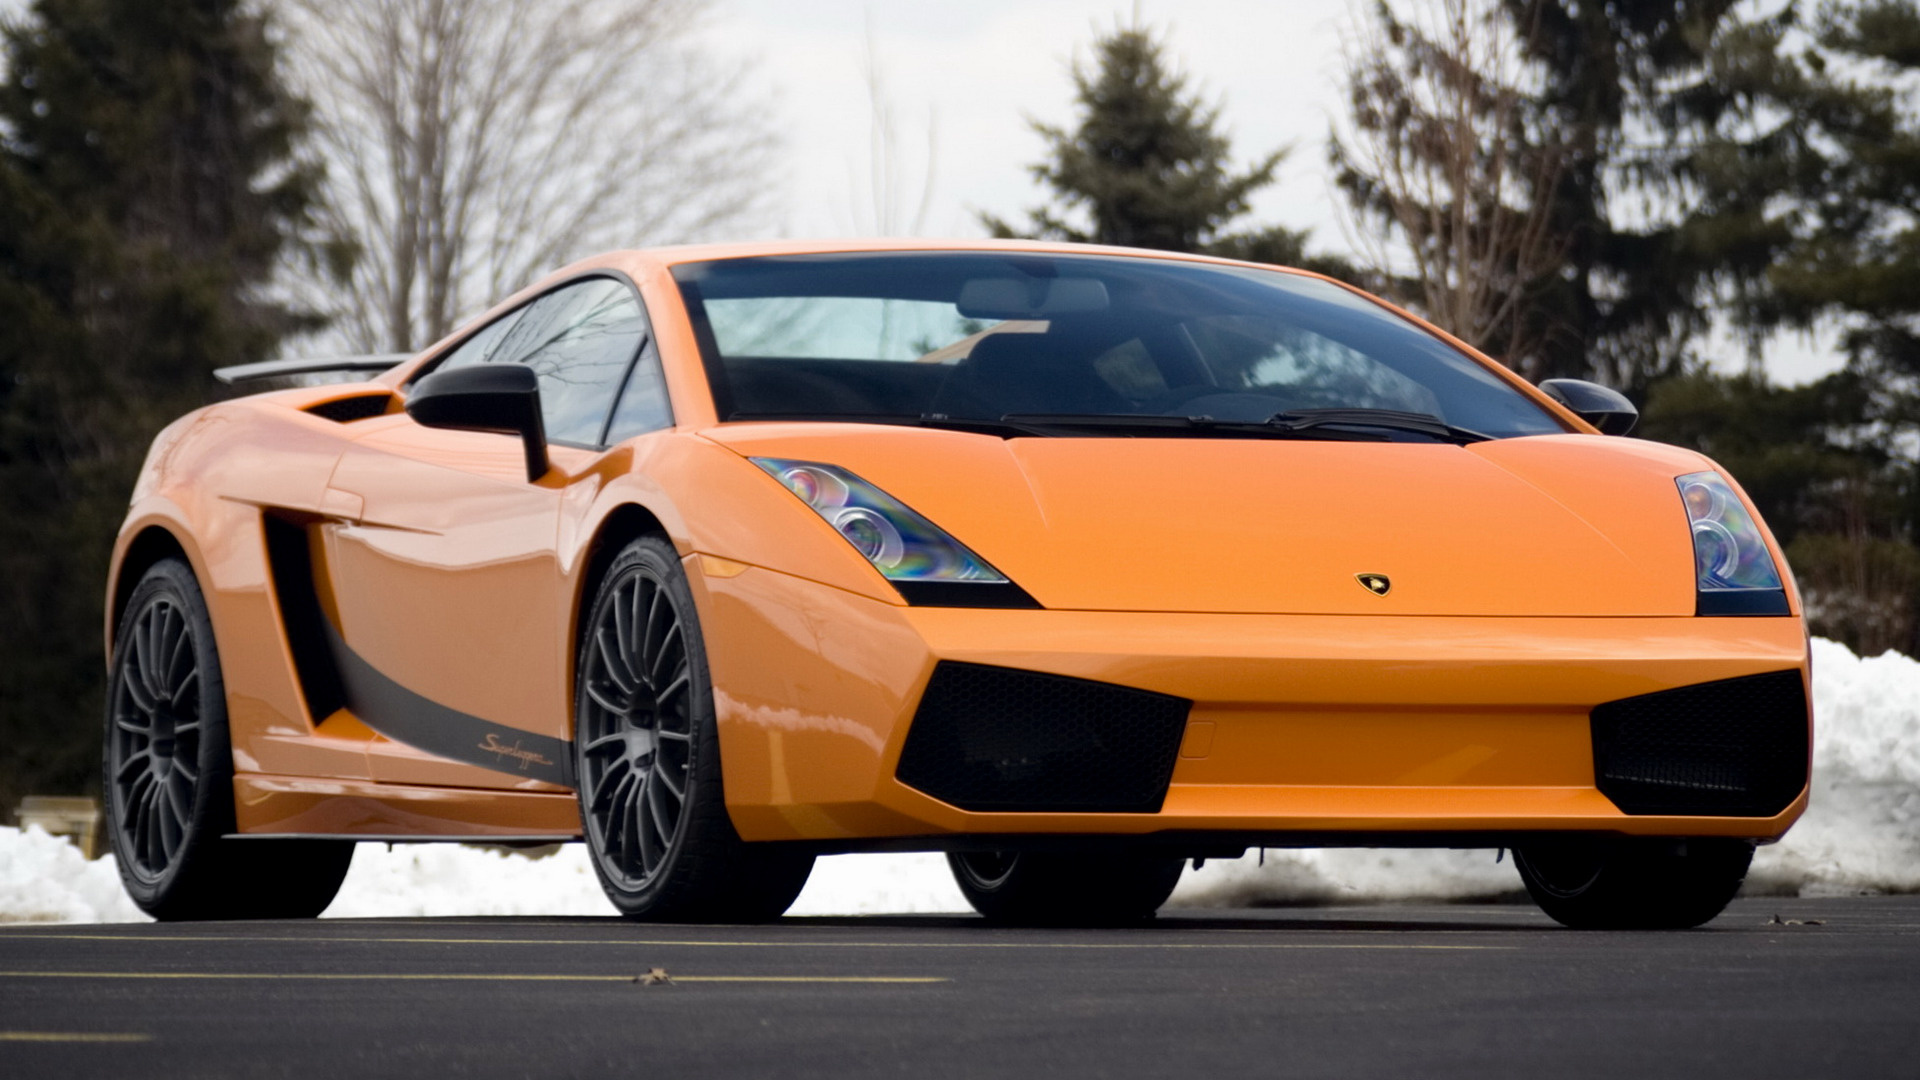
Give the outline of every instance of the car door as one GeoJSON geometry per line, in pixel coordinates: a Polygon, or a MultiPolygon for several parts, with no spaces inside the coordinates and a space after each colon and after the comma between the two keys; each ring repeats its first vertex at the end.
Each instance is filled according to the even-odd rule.
{"type": "Polygon", "coordinates": [[[570,786],[569,592],[556,546],[560,515],[570,495],[591,497],[589,469],[601,453],[614,406],[648,340],[647,321],[637,293],[624,278],[595,277],[563,285],[485,327],[449,353],[439,368],[485,363],[523,363],[538,374],[552,469],[531,482],[517,436],[426,428],[403,416],[389,417],[343,452],[330,482],[330,498],[343,517],[324,530],[325,577],[331,582],[341,672],[356,714],[381,735],[368,749],[372,776],[380,782],[544,790],[570,786]]]}

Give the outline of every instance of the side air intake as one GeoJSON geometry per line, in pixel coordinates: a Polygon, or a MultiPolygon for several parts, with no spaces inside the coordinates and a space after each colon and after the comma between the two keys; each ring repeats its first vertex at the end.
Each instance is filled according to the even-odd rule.
{"type": "Polygon", "coordinates": [[[1804,788],[1808,775],[1809,737],[1808,706],[1800,672],[1784,671],[1695,685],[1602,704],[1591,711],[1591,724],[1597,786],[1624,813],[1635,815],[1700,815],[1770,817],[1786,809],[1804,788]]]}
{"type": "Polygon", "coordinates": [[[1185,699],[1093,681],[1005,668],[944,661],[937,665],[909,730],[896,775],[901,782],[943,801],[968,811],[1158,812],[1162,806],[1192,703],[1185,699]]]}

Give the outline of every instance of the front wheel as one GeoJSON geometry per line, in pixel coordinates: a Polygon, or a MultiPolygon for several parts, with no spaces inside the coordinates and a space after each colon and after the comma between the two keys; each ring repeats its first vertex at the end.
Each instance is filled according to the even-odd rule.
{"type": "Polygon", "coordinates": [[[583,827],[595,870],[610,901],[629,918],[666,921],[759,921],[779,917],[798,895],[811,871],[814,856],[782,847],[745,843],[734,829],[724,803],[712,688],[692,595],[671,543],[652,535],[633,542],[617,555],[602,579],[581,637],[575,710],[575,764],[583,827]]]}
{"type": "Polygon", "coordinates": [[[1575,929],[1684,929],[1699,926],[1716,917],[1732,899],[1744,879],[1753,854],[1753,845],[1741,840],[1715,839],[1668,840],[1586,839],[1573,838],[1516,848],[1514,860],[1530,896],[1546,914],[1564,925],[1575,929]]]}
{"type": "Polygon", "coordinates": [[[1113,925],[1149,920],[1170,895],[1185,865],[1179,857],[1132,853],[992,852],[950,852],[948,862],[959,887],[974,910],[990,921],[1018,925],[1113,925]]]}
{"type": "Polygon", "coordinates": [[[125,889],[142,910],[162,921],[232,918],[304,918],[316,916],[331,902],[347,872],[354,845],[349,841],[235,838],[232,772],[224,683],[206,603],[189,566],[169,558],[152,565],[133,590],[118,627],[110,666],[103,760],[109,836],[125,889]]]}

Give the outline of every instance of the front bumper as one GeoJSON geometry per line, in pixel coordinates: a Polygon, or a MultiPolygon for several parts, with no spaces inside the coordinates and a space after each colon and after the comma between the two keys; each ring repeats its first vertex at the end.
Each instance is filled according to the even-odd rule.
{"type": "Polygon", "coordinates": [[[1807,640],[1798,618],[1536,618],[1285,616],[912,608],[890,605],[800,578],[695,556],[688,559],[712,669],[728,807],[743,839],[816,842],[824,850],[955,846],[967,837],[1206,837],[1210,843],[1476,843],[1541,832],[1598,831],[1626,835],[1779,838],[1806,808],[1806,792],[1770,818],[1624,813],[1596,787],[1590,711],[1599,704],[1694,684],[1788,670],[1807,678],[1807,640]],[[1193,703],[1164,802],[1155,813],[967,812],[902,784],[894,775],[919,698],[940,659],[1055,674],[1187,698],[1193,703]]]}

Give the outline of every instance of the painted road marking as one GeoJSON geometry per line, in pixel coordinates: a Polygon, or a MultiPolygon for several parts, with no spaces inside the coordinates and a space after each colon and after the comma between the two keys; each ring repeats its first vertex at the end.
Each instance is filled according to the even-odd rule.
{"type": "Polygon", "coordinates": [[[69,1043],[134,1043],[151,1041],[153,1036],[142,1033],[103,1033],[0,1031],[0,1042],[69,1043]]]}
{"type": "Polygon", "coordinates": [[[1388,943],[1377,944],[1296,942],[1174,943],[1115,942],[1109,943],[1059,942],[898,942],[866,941],[836,942],[637,939],[532,939],[361,937],[227,936],[64,934],[34,933],[24,938],[64,940],[160,942],[272,942],[467,945],[545,945],[760,948],[898,948],[943,949],[1158,950],[1377,950],[1400,951],[1514,951],[1521,946],[1446,944],[1388,943]]]}
{"type": "MultiPolygon", "coordinates": [[[[136,972],[35,971],[0,971],[0,978],[54,978],[77,979],[255,981],[407,981],[514,982],[637,982],[636,975],[612,974],[331,973],[136,972]]],[[[817,984],[924,984],[949,982],[947,977],[914,976],[704,975],[669,975],[672,983],[794,983],[817,984]]]]}

